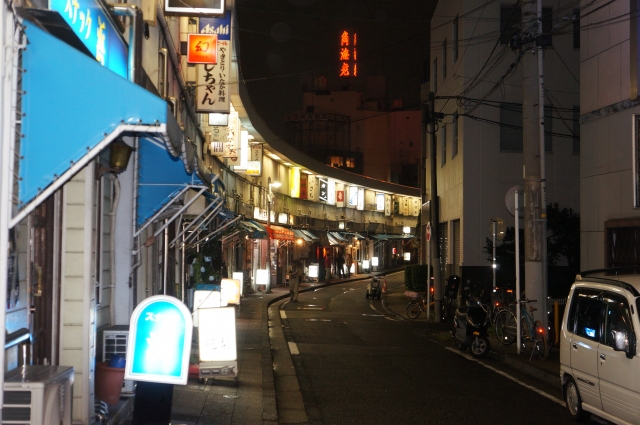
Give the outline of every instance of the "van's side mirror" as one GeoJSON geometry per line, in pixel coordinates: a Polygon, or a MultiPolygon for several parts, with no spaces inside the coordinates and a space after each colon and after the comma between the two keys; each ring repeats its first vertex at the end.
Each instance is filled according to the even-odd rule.
{"type": "Polygon", "coordinates": [[[632,331],[630,334],[625,330],[612,330],[613,335],[614,349],[616,351],[621,351],[625,352],[627,357],[630,358],[635,357],[636,347],[635,335],[632,331]]]}

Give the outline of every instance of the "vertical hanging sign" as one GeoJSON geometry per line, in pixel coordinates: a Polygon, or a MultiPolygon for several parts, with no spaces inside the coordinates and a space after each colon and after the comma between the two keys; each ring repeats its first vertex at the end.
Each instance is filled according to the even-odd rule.
{"type": "Polygon", "coordinates": [[[300,199],[304,199],[306,200],[308,196],[307,193],[307,189],[308,175],[304,173],[300,175],[300,199]]]}
{"type": "Polygon", "coordinates": [[[315,201],[317,200],[317,178],[313,175],[310,174],[306,176],[308,176],[307,183],[307,192],[308,200],[315,201]]]}
{"type": "Polygon", "coordinates": [[[213,34],[217,35],[217,64],[210,64],[198,65],[197,76],[196,105],[196,112],[211,113],[215,112],[224,113],[230,113],[230,101],[229,94],[228,77],[230,70],[231,48],[231,12],[227,11],[224,18],[199,18],[198,31],[199,34],[213,34]]]}
{"type": "Polygon", "coordinates": [[[227,138],[225,142],[223,157],[229,158],[228,165],[240,165],[239,139],[240,135],[240,122],[237,112],[230,112],[227,138]]]}
{"type": "Polygon", "coordinates": [[[246,174],[254,176],[261,176],[262,174],[263,145],[258,143],[251,145],[250,149],[249,160],[247,163],[247,167],[246,174]]]}
{"type": "Polygon", "coordinates": [[[357,42],[357,36],[356,32],[350,33],[344,29],[340,37],[340,48],[339,52],[340,64],[340,69],[339,76],[342,77],[357,76],[357,52],[356,48],[357,42]]]}

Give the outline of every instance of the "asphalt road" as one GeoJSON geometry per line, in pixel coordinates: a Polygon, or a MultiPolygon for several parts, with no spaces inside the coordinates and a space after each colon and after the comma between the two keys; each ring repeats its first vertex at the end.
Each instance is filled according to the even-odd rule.
{"type": "MultiPolygon", "coordinates": [[[[366,299],[365,292],[367,281],[322,288],[301,294],[298,303],[284,302],[280,307],[284,312],[282,323],[285,337],[293,347],[292,356],[310,423],[319,425],[364,424],[564,424],[572,423],[561,400],[560,390],[535,382],[509,371],[478,362],[460,354],[451,343],[438,344],[428,339],[424,321],[410,321],[386,308],[381,301],[366,299]]],[[[388,276],[389,287],[401,288],[402,273],[388,276]]],[[[589,423],[606,423],[596,418],[589,423]]]]}

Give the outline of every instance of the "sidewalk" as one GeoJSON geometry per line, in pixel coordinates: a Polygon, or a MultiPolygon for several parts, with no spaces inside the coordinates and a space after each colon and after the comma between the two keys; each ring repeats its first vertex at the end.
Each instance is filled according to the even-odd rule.
{"type": "MultiPolygon", "coordinates": [[[[269,310],[269,305],[289,297],[289,287],[275,286],[269,294],[262,293],[248,294],[243,298],[236,324],[238,363],[238,383],[231,379],[209,380],[205,383],[191,377],[186,386],[173,386],[172,423],[188,425],[205,424],[246,425],[307,424],[308,420],[289,348],[283,333],[279,314],[276,309],[269,310]]],[[[486,362],[498,361],[527,375],[559,388],[559,353],[557,347],[552,350],[546,360],[542,361],[535,357],[530,360],[528,354],[517,355],[515,344],[501,347],[494,334],[491,338],[491,352],[486,362]]],[[[407,302],[404,293],[406,289],[403,285],[394,285],[382,298],[382,306],[387,312],[409,321],[405,313],[407,302]]],[[[454,347],[450,337],[451,323],[429,323],[422,314],[416,321],[424,322],[428,338],[442,346],[454,347]]],[[[300,292],[311,291],[318,287],[368,279],[372,275],[393,273],[392,269],[388,271],[362,274],[346,279],[332,279],[326,283],[304,283],[300,285],[300,292]]],[[[130,417],[119,424],[130,424],[130,417]]]]}

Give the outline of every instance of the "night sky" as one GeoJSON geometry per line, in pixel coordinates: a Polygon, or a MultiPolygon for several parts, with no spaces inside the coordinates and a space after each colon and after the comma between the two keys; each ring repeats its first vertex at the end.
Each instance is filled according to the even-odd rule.
{"type": "Polygon", "coordinates": [[[246,83],[252,102],[273,132],[285,137],[285,114],[302,110],[302,91],[304,86],[312,84],[314,77],[323,76],[327,78],[327,90],[337,90],[344,86],[363,88],[367,76],[387,76],[387,100],[402,99],[405,109],[419,109],[420,89],[423,73],[423,62],[429,58],[429,24],[436,0],[370,0],[366,1],[332,0],[236,0],[240,41],[240,57],[241,77],[246,83]],[[358,78],[339,78],[340,64],[340,36],[344,30],[357,33],[358,78]]]}

